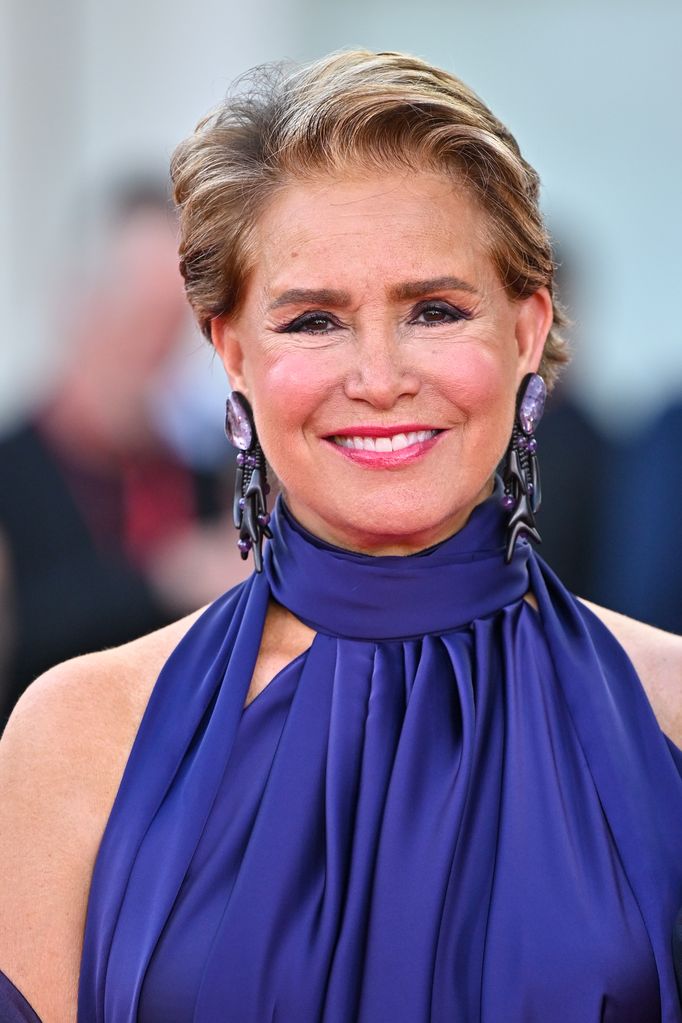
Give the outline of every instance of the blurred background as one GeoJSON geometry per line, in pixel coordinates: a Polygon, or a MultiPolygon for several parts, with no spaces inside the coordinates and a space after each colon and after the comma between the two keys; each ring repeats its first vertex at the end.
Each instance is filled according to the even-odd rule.
{"type": "Polygon", "coordinates": [[[190,321],[175,264],[175,223],[167,201],[166,170],[173,147],[239,75],[255,64],[279,58],[306,59],[352,45],[413,52],[462,76],[511,129],[544,181],[543,203],[560,263],[560,294],[569,309],[574,360],[538,434],[545,498],[540,518],[544,555],[575,592],[655,624],[682,633],[682,338],[677,306],[681,266],[679,182],[682,6],[659,0],[645,6],[624,0],[575,0],[571,5],[530,0],[423,1],[347,0],[339,5],[310,0],[195,1],[161,0],[4,0],[0,6],[0,530],[0,701],[7,709],[30,678],[63,657],[125,640],[210,600],[243,576],[230,525],[232,454],[221,432],[226,383],[221,367],[190,321]]]}

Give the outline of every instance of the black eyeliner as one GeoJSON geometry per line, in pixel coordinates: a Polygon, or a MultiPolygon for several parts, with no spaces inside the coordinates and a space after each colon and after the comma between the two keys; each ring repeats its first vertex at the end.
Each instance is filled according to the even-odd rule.
{"type": "Polygon", "coordinates": [[[460,320],[471,320],[474,314],[467,310],[461,308],[443,300],[425,300],[417,305],[413,311],[413,318],[431,309],[437,310],[451,316],[455,317],[454,323],[460,320]]]}
{"type": "MultiPolygon", "coordinates": [[[[325,319],[331,324],[336,326],[339,324],[331,316],[331,314],[321,312],[311,312],[305,313],[286,324],[274,328],[277,333],[285,333],[298,330],[305,327],[307,323],[311,323],[318,319],[325,319]]],[[[311,331],[312,334],[316,333],[323,334],[327,331],[311,331]]]]}

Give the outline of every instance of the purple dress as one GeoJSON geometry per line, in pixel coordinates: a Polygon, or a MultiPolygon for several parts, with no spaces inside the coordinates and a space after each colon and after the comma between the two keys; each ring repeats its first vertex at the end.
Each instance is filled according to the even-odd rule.
{"type": "Polygon", "coordinates": [[[504,564],[504,514],[497,494],[475,510],[464,530],[427,551],[407,557],[370,557],[334,548],[303,530],[279,499],[263,575],[254,575],[209,607],[166,661],[147,707],[98,854],[90,897],[80,980],[79,1023],[571,1023],[682,1023],[672,956],[673,923],[682,901],[682,754],[661,732],[632,664],[610,632],[568,592],[524,541],[510,565],[504,564]],[[317,631],[310,648],[282,670],[247,709],[243,709],[270,596],[317,631]],[[539,613],[523,597],[530,588],[538,601],[539,613]]]}
{"type": "Polygon", "coordinates": [[[4,973],[0,972],[0,1023],[41,1023],[38,1017],[26,1000],[4,973]]]}

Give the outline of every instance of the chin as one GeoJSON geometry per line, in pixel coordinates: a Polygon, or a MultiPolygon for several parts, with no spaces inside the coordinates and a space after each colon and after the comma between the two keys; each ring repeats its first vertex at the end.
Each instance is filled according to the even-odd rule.
{"type": "Polygon", "coordinates": [[[445,508],[425,508],[422,502],[415,501],[412,505],[391,506],[390,501],[373,506],[369,502],[356,504],[357,512],[349,517],[346,507],[331,517],[327,508],[324,520],[329,535],[337,545],[361,550],[391,553],[404,553],[430,546],[456,531],[463,523],[468,513],[449,506],[445,508]]]}
{"type": "Polygon", "coordinates": [[[362,488],[344,486],[339,478],[323,480],[313,491],[283,489],[288,507],[301,524],[315,535],[337,546],[369,553],[408,553],[429,547],[452,535],[464,525],[474,507],[489,495],[492,488],[492,472],[486,476],[476,471],[471,478],[459,478],[453,492],[446,493],[433,482],[432,474],[425,480],[399,481],[393,473],[388,486],[385,479],[373,481],[370,476],[362,488]],[[333,499],[321,504],[322,495],[333,495],[333,499]]]}

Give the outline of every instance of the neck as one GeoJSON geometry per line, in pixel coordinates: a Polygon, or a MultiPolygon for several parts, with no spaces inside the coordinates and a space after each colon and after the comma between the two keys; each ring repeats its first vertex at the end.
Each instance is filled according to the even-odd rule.
{"type": "Polygon", "coordinates": [[[379,530],[352,529],[326,520],[307,509],[302,509],[283,492],[284,499],[292,515],[306,530],[327,543],[345,550],[377,557],[382,556],[407,556],[430,548],[459,532],[467,523],[474,509],[493,493],[495,476],[491,476],[474,500],[464,507],[457,509],[443,520],[428,528],[393,534],[379,530]]]}
{"type": "Polygon", "coordinates": [[[465,527],[413,557],[372,557],[373,550],[356,551],[331,544],[302,525],[285,503],[278,499],[273,510],[272,536],[264,550],[264,580],[273,599],[311,629],[334,635],[376,641],[440,633],[464,624],[523,598],[528,589],[528,563],[531,548],[520,541],[509,564],[505,563],[505,535],[508,516],[495,493],[489,500],[474,506],[465,527]]]}

